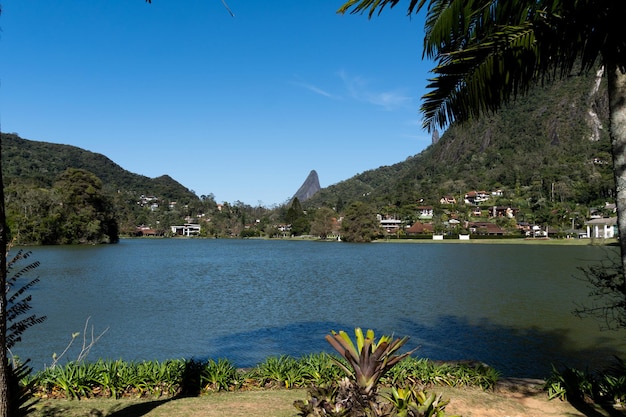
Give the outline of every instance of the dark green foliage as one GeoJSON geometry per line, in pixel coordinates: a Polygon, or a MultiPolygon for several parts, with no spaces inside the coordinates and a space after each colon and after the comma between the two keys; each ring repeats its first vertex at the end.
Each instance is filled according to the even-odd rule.
{"type": "MultiPolygon", "coordinates": [[[[39,316],[35,314],[24,317],[32,308],[31,303],[33,297],[26,292],[39,282],[39,278],[35,278],[24,283],[23,278],[29,273],[35,270],[40,264],[39,260],[22,265],[33,253],[29,251],[19,250],[7,263],[6,292],[7,305],[5,314],[7,322],[6,347],[8,351],[21,339],[23,333],[29,328],[46,320],[46,316],[39,316]]],[[[33,395],[34,383],[27,379],[32,370],[28,365],[28,360],[21,364],[16,360],[7,364],[7,384],[9,415],[14,416],[25,416],[31,412],[35,403],[32,401],[33,395]]]]}
{"type": "Polygon", "coordinates": [[[138,225],[151,223],[156,226],[160,222],[168,228],[172,224],[184,223],[184,217],[190,214],[186,210],[194,203],[201,203],[197,196],[167,175],[152,179],[126,171],[104,156],[71,146],[25,140],[14,134],[2,134],[2,161],[6,186],[5,190],[8,221],[12,237],[20,244],[90,243],[115,242],[121,230],[128,235],[134,233],[138,225]],[[142,195],[157,197],[160,209],[158,213],[153,213],[150,208],[137,205],[142,195]],[[81,183],[90,183],[92,187],[75,187],[71,179],[82,172],[81,183]],[[168,208],[171,201],[177,202],[182,210],[174,212],[168,208]]]}
{"type": "Polygon", "coordinates": [[[310,231],[310,221],[304,211],[298,198],[294,198],[286,214],[285,219],[287,223],[291,225],[291,234],[298,236],[306,234],[310,231]]]}
{"type": "Polygon", "coordinates": [[[381,235],[381,232],[375,209],[369,205],[358,201],[353,203],[346,209],[342,224],[341,237],[345,242],[369,242],[381,235]]]}
{"type": "Polygon", "coordinates": [[[29,328],[46,320],[46,316],[31,315],[25,318],[17,319],[30,311],[32,307],[30,303],[32,299],[32,295],[26,295],[26,291],[39,282],[39,278],[35,278],[25,283],[20,280],[28,273],[33,271],[40,265],[39,261],[32,262],[18,269],[20,261],[26,261],[33,253],[29,251],[19,250],[16,255],[9,259],[7,266],[7,308],[6,313],[8,325],[6,340],[7,348],[11,349],[15,344],[21,340],[21,335],[29,328]]]}
{"type": "Polygon", "coordinates": [[[60,174],[50,189],[10,187],[6,191],[8,220],[13,237],[18,244],[58,244],[118,242],[118,226],[112,200],[104,194],[101,180],[92,173],[81,169],[69,168],[60,174]]]}
{"type": "Polygon", "coordinates": [[[23,139],[15,134],[2,134],[2,164],[7,185],[13,181],[28,182],[42,188],[49,188],[54,180],[68,168],[82,169],[93,173],[102,180],[105,188],[115,193],[120,192],[130,192],[137,196],[143,195],[155,195],[168,200],[186,202],[197,198],[192,192],[166,175],[153,179],[128,172],[103,155],[87,151],[73,146],[48,143],[23,139]]]}
{"type": "Polygon", "coordinates": [[[626,399],[626,363],[621,359],[616,357],[614,363],[606,368],[592,372],[588,370],[583,371],[575,368],[565,367],[558,369],[554,366],[551,374],[546,380],[544,387],[550,399],[566,400],[573,403],[622,404],[626,399]]]}
{"type": "Polygon", "coordinates": [[[8,398],[9,410],[8,415],[14,417],[19,417],[26,416],[33,412],[38,400],[33,400],[34,387],[35,383],[29,376],[33,369],[28,366],[28,361],[22,364],[13,362],[7,365],[8,398]]]}

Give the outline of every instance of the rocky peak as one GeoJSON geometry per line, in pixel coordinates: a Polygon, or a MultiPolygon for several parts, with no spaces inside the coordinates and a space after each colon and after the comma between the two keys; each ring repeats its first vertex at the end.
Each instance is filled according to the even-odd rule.
{"type": "Polygon", "coordinates": [[[304,202],[310,198],[314,195],[321,189],[317,172],[315,170],[311,170],[305,181],[294,195],[292,199],[297,197],[300,202],[304,202]]]}

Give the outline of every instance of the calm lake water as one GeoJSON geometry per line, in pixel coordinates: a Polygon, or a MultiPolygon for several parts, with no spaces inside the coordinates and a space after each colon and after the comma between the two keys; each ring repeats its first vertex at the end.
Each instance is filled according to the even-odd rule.
{"type": "Polygon", "coordinates": [[[312,352],[333,351],[323,338],[331,330],[352,331],[354,327],[372,328],[379,334],[410,335],[409,348],[421,346],[415,355],[440,360],[481,360],[508,376],[547,377],[553,363],[595,368],[616,354],[626,353],[624,333],[600,331],[598,322],[578,319],[571,314],[577,303],[586,303],[589,290],[576,268],[616,252],[607,247],[494,244],[458,244],[394,243],[353,244],[300,241],[166,239],[136,239],[105,246],[30,247],[41,266],[29,275],[42,278],[32,292],[35,311],[48,317],[47,321],[28,330],[13,351],[22,358],[31,358],[35,370],[51,363],[53,353],[61,354],[74,332],[82,332],[64,358],[75,360],[82,344],[82,333],[87,317],[96,335],[109,328],[91,351],[88,360],[103,358],[133,361],[179,358],[227,358],[240,367],[253,366],[269,356],[292,355],[297,357],[312,352]]]}

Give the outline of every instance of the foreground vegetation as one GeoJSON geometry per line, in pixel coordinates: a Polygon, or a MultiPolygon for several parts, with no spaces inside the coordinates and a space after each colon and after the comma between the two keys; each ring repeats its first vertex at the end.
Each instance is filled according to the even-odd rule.
{"type": "MultiPolygon", "coordinates": [[[[23,377],[23,385],[31,397],[42,399],[58,398],[75,399],[104,397],[117,399],[123,397],[164,399],[196,397],[204,393],[220,391],[247,391],[262,388],[283,388],[288,389],[308,387],[308,398],[292,403],[302,417],[327,416],[363,417],[368,416],[444,417],[449,401],[440,394],[428,393],[424,387],[438,384],[492,388],[499,374],[483,364],[435,364],[423,359],[409,359],[412,352],[397,353],[409,338],[396,339],[384,335],[377,341],[372,330],[365,332],[357,327],[354,341],[343,331],[326,336],[327,341],[340,353],[340,357],[325,354],[309,355],[296,360],[289,356],[271,357],[252,369],[239,370],[226,360],[175,360],[163,362],[126,363],[122,361],[99,361],[92,364],[71,362],[63,366],[56,366],[38,373],[31,378],[23,377]]],[[[22,408],[25,415],[36,408],[37,402],[22,408]]],[[[54,415],[55,410],[44,415],[54,415]]]]}
{"type": "MultiPolygon", "coordinates": [[[[35,396],[39,398],[76,399],[95,398],[164,398],[176,396],[193,396],[222,391],[244,391],[280,388],[293,389],[306,388],[312,384],[325,385],[344,378],[347,373],[335,365],[338,357],[325,353],[318,353],[296,358],[289,356],[271,357],[251,369],[237,369],[229,360],[178,360],[141,362],[107,361],[102,360],[92,363],[70,363],[41,371],[28,378],[28,382],[32,383],[35,396]]],[[[387,387],[400,384],[418,383],[425,386],[443,385],[457,387],[468,386],[492,389],[498,379],[498,371],[481,364],[457,363],[438,363],[422,358],[408,357],[390,370],[380,381],[381,385],[387,387]]]]}
{"type": "MultiPolygon", "coordinates": [[[[293,417],[296,413],[293,403],[308,397],[305,388],[278,388],[286,385],[277,380],[265,379],[269,383],[262,388],[258,383],[252,384],[252,378],[244,378],[248,381],[245,386],[203,390],[198,396],[189,397],[161,394],[141,395],[129,389],[117,399],[110,395],[106,398],[105,391],[99,391],[98,396],[76,400],[38,395],[39,401],[34,406],[30,415],[34,417],[133,416],[170,417],[233,417],[238,416],[259,417],[293,417]]],[[[396,370],[400,374],[410,372],[410,368],[422,368],[430,381],[429,389],[451,399],[447,410],[451,413],[466,416],[478,416],[485,417],[509,415],[528,416],[582,416],[586,415],[603,416],[613,415],[598,405],[588,404],[575,407],[566,401],[567,397],[556,397],[550,400],[543,386],[538,383],[524,386],[516,382],[508,386],[504,383],[489,385],[488,389],[468,385],[459,381],[468,379],[458,377],[449,380],[456,386],[449,386],[446,379],[440,376],[449,374],[475,374],[475,367],[470,364],[444,364],[411,357],[399,364],[396,370]]],[[[236,371],[241,375],[251,374],[260,375],[278,363],[298,363],[301,367],[315,359],[329,366],[327,354],[317,354],[297,359],[285,357],[270,358],[253,369],[236,371]]],[[[547,381],[558,385],[558,371],[547,381]]],[[[185,361],[168,361],[170,367],[177,363],[181,366],[185,361]]],[[[384,384],[392,383],[393,379],[390,374],[384,384]]],[[[389,388],[382,388],[387,393],[389,388]]]]}

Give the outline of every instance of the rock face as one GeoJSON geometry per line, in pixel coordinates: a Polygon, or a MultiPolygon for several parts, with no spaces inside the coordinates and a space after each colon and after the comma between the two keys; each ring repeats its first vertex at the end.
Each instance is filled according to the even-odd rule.
{"type": "Polygon", "coordinates": [[[306,201],[314,195],[321,189],[317,172],[313,169],[309,174],[304,182],[298,190],[294,195],[292,199],[298,198],[299,201],[302,202],[306,201]]]}

